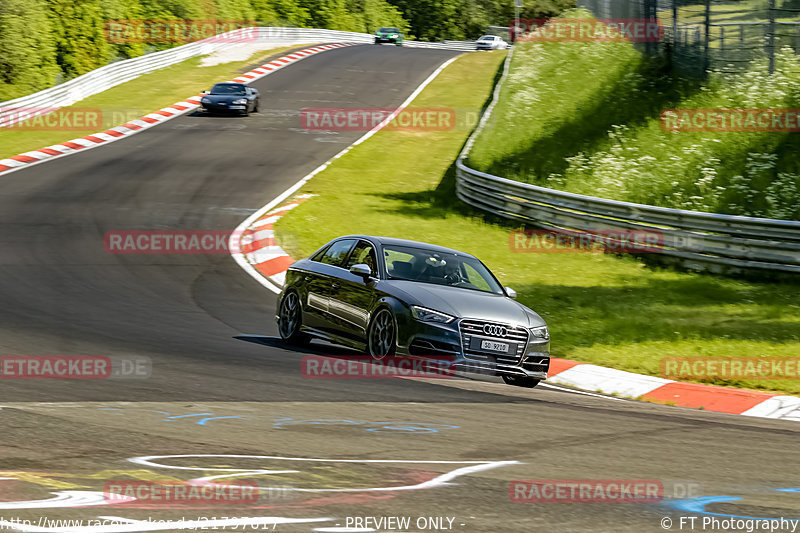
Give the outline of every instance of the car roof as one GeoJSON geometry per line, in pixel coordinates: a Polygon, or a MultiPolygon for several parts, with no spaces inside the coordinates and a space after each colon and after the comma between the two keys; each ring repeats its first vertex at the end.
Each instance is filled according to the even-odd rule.
{"type": "Polygon", "coordinates": [[[213,84],[216,86],[217,85],[230,85],[241,86],[245,86],[246,84],[238,82],[221,82],[213,84]]]}
{"type": "Polygon", "coordinates": [[[337,238],[336,240],[348,238],[358,238],[368,240],[377,245],[391,245],[412,247],[419,248],[446,253],[451,253],[474,258],[472,255],[461,251],[428,243],[417,241],[389,237],[361,235],[348,235],[337,238]]]}

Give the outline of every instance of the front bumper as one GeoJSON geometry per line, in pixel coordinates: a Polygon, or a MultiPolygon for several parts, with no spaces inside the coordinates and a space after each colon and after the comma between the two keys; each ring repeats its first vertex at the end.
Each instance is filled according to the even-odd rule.
{"type": "Polygon", "coordinates": [[[384,43],[388,43],[397,44],[398,40],[400,39],[396,38],[376,37],[375,38],[375,43],[377,44],[384,43]]]}
{"type": "Polygon", "coordinates": [[[438,359],[458,370],[493,375],[508,375],[525,376],[540,380],[546,380],[550,362],[549,347],[549,339],[534,339],[528,333],[525,340],[486,336],[469,331],[468,327],[483,321],[462,319],[446,324],[439,324],[420,322],[408,316],[402,325],[398,316],[398,351],[399,355],[423,356],[427,359],[438,359]],[[513,354],[506,354],[470,348],[476,346],[476,341],[483,340],[513,344],[517,347],[513,354]]]}
{"type": "Polygon", "coordinates": [[[225,105],[205,104],[201,104],[202,108],[207,112],[220,113],[244,113],[247,109],[247,105],[225,105]]]}

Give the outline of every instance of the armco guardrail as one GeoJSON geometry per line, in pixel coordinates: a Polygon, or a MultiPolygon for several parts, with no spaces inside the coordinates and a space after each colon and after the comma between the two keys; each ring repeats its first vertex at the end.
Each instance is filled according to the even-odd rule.
{"type": "Polygon", "coordinates": [[[666,208],[611,200],[560,191],[503,178],[469,168],[465,162],[476,137],[484,128],[498,99],[501,86],[507,76],[513,50],[506,60],[503,75],[495,90],[492,102],[483,115],[478,127],[466,144],[456,163],[457,196],[467,204],[505,218],[523,221],[533,225],[563,232],[588,236],[617,231],[621,236],[640,231],[663,236],[657,245],[649,246],[650,251],[670,256],[688,268],[716,272],[727,272],[754,269],[800,273],[800,222],[726,215],[666,208]]]}
{"type": "MultiPolygon", "coordinates": [[[[310,43],[341,42],[372,43],[375,37],[370,34],[332,30],[300,28],[268,27],[255,27],[235,30],[174,48],[106,65],[60,85],[29,95],[0,103],[0,127],[6,126],[17,120],[50,112],[60,107],[71,105],[83,99],[133,79],[143,74],[178,63],[192,57],[206,55],[218,50],[247,43],[262,41],[310,43]]],[[[466,51],[475,50],[475,42],[437,43],[406,41],[405,46],[417,48],[433,48],[466,51]]]]}

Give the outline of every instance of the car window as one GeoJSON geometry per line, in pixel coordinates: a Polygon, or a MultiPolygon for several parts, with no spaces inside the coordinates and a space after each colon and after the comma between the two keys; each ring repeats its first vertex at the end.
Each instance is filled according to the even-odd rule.
{"type": "Polygon", "coordinates": [[[448,286],[494,293],[502,294],[502,288],[493,276],[483,264],[475,258],[447,252],[407,246],[383,245],[387,273],[390,279],[396,279],[448,286]]]}
{"type": "Polygon", "coordinates": [[[490,291],[492,290],[488,283],[480,273],[472,266],[466,263],[462,263],[463,273],[469,283],[476,287],[480,290],[485,291],[490,291]]]}
{"type": "Polygon", "coordinates": [[[330,247],[327,245],[325,246],[324,246],[310,257],[310,260],[318,262],[321,261],[322,258],[328,249],[330,247]]]}
{"type": "Polygon", "coordinates": [[[216,84],[211,89],[210,93],[214,95],[245,95],[245,87],[241,85],[229,84],[216,84]]]}
{"type": "Polygon", "coordinates": [[[414,255],[400,250],[384,248],[384,254],[387,273],[388,273],[390,277],[407,278],[406,272],[410,272],[415,257],[414,255]]]}
{"type": "Polygon", "coordinates": [[[365,264],[369,266],[373,273],[377,273],[377,264],[375,252],[373,245],[365,241],[359,241],[351,253],[345,266],[346,270],[356,264],[365,264]]]}
{"type": "Polygon", "coordinates": [[[321,263],[329,264],[335,266],[341,266],[348,253],[355,242],[355,239],[344,239],[346,240],[337,241],[332,244],[325,253],[320,260],[321,263]]]}

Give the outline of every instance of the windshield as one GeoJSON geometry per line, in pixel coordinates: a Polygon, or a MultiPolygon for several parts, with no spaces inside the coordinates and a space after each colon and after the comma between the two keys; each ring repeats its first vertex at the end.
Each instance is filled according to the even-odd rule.
{"type": "Polygon", "coordinates": [[[493,36],[483,36],[478,40],[487,40],[491,41],[495,39],[494,38],[493,36]]]}
{"type": "Polygon", "coordinates": [[[210,94],[217,95],[246,95],[244,86],[236,84],[215,84],[211,90],[210,94]]]}
{"type": "Polygon", "coordinates": [[[395,28],[386,27],[379,29],[379,32],[384,33],[399,33],[399,29],[395,28]]]}
{"type": "Polygon", "coordinates": [[[503,290],[492,274],[480,261],[475,258],[421,248],[388,245],[383,247],[386,272],[389,278],[414,281],[418,282],[450,286],[499,294],[503,294],[503,290]]]}

